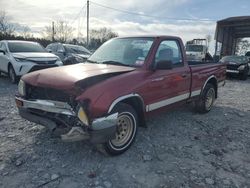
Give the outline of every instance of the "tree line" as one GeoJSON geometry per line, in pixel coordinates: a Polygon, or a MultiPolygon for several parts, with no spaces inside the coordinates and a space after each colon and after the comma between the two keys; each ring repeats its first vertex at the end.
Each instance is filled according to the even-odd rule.
{"type": "Polygon", "coordinates": [[[90,30],[90,39],[88,45],[85,38],[81,37],[77,38],[73,38],[74,28],[67,23],[67,22],[62,20],[58,20],[54,22],[54,32],[51,25],[45,26],[44,30],[40,34],[41,37],[34,37],[31,30],[28,26],[22,26],[18,24],[13,23],[10,18],[5,11],[0,11],[0,40],[21,40],[34,41],[38,42],[45,47],[49,44],[53,42],[57,42],[75,44],[84,46],[91,50],[95,50],[103,43],[110,39],[118,36],[118,34],[109,28],[103,27],[99,29],[94,29],[90,30]]]}

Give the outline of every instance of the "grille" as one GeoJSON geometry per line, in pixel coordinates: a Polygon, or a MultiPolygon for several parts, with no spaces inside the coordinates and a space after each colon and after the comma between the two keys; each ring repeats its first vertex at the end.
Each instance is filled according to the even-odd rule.
{"type": "Polygon", "coordinates": [[[227,69],[230,70],[237,70],[239,66],[240,65],[227,65],[227,69]]]}
{"type": "Polygon", "coordinates": [[[50,64],[55,64],[56,62],[56,60],[52,60],[48,61],[33,61],[34,63],[41,64],[45,64],[46,65],[47,64],[52,65],[50,64]]]}
{"type": "Polygon", "coordinates": [[[48,100],[52,100],[57,101],[66,102],[70,103],[70,96],[64,92],[60,90],[48,88],[37,87],[29,85],[26,85],[27,96],[25,97],[28,99],[35,99],[48,100]]]}
{"type": "Polygon", "coordinates": [[[57,65],[52,64],[54,65],[49,65],[45,64],[47,65],[44,65],[40,66],[42,65],[37,65],[33,66],[31,70],[28,72],[31,72],[44,69],[48,68],[57,67],[57,65]]]}

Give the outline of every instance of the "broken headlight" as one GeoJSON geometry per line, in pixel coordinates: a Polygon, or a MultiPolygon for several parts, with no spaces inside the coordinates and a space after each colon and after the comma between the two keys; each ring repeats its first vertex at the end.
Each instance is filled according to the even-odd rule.
{"type": "Polygon", "coordinates": [[[21,96],[25,96],[26,95],[26,91],[25,82],[22,80],[20,80],[18,86],[18,91],[21,96]]]}
{"type": "Polygon", "coordinates": [[[89,125],[89,121],[86,113],[82,107],[80,107],[77,113],[77,115],[80,121],[86,125],[89,125]]]}

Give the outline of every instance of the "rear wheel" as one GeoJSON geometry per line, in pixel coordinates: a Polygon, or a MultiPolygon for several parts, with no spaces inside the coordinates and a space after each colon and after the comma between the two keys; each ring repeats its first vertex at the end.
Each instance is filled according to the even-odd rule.
{"type": "Polygon", "coordinates": [[[14,68],[13,69],[12,65],[10,65],[8,70],[8,74],[10,79],[13,84],[17,82],[17,78],[14,68]]]}
{"type": "Polygon", "coordinates": [[[114,112],[118,112],[117,127],[116,134],[114,139],[110,140],[104,144],[104,148],[107,153],[111,155],[117,155],[121,154],[127,150],[132,144],[135,139],[138,123],[138,119],[136,111],[129,105],[121,103],[121,104],[116,105],[118,106],[112,111],[114,112]]]}
{"type": "Polygon", "coordinates": [[[215,100],[215,96],[216,94],[214,85],[213,85],[209,83],[205,86],[205,87],[199,99],[195,103],[195,107],[196,111],[200,112],[201,113],[206,113],[210,111],[212,107],[215,100]]]}

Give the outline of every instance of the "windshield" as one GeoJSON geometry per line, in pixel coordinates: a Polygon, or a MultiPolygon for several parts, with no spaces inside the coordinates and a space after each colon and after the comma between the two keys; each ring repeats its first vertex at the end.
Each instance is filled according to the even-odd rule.
{"type": "Polygon", "coordinates": [[[90,51],[82,46],[72,45],[67,45],[69,44],[65,45],[64,46],[68,52],[80,54],[84,54],[89,55],[92,53],[90,51]]]}
{"type": "Polygon", "coordinates": [[[186,47],[186,51],[193,52],[202,52],[203,50],[203,46],[201,45],[187,45],[186,47]]]}
{"type": "Polygon", "coordinates": [[[9,51],[14,53],[17,52],[47,52],[40,44],[33,42],[8,42],[9,51]]]}
{"type": "Polygon", "coordinates": [[[106,64],[110,63],[123,65],[128,66],[141,66],[143,65],[145,60],[152,45],[154,38],[149,38],[141,37],[139,38],[118,38],[112,39],[103,44],[100,48],[98,48],[94,54],[88,59],[89,62],[102,63],[106,63],[106,64]]]}

